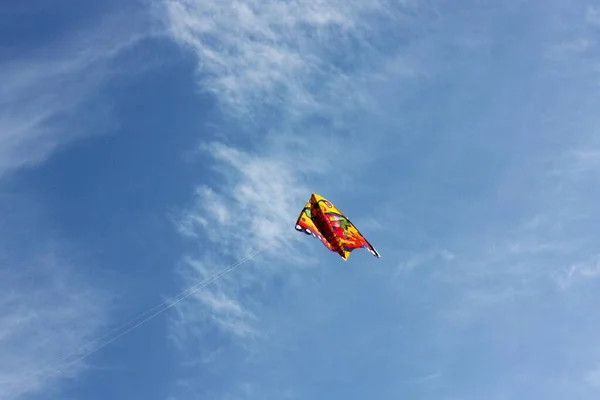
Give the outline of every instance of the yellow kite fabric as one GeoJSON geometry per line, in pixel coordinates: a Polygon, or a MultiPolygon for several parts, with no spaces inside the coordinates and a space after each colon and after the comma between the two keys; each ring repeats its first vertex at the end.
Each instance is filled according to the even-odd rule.
{"type": "Polygon", "coordinates": [[[346,261],[354,249],[363,248],[367,248],[373,256],[379,258],[380,254],[375,249],[341,211],[325,198],[317,194],[313,193],[308,201],[304,206],[297,220],[295,227],[297,231],[316,237],[331,251],[337,252],[346,261]]]}

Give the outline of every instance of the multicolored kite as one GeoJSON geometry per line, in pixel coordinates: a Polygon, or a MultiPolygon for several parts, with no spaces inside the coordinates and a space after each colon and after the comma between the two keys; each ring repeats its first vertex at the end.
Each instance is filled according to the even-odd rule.
{"type": "Polygon", "coordinates": [[[300,214],[295,226],[296,230],[320,239],[326,247],[330,250],[338,253],[344,260],[348,259],[352,250],[360,248],[366,248],[370,251],[372,255],[379,258],[380,254],[377,251],[348,219],[345,215],[330,202],[322,196],[313,193],[300,214]]]}

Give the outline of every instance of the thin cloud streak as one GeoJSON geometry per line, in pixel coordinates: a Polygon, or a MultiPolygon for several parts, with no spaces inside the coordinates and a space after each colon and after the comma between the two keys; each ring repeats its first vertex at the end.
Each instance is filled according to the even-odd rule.
{"type": "Polygon", "coordinates": [[[0,178],[20,168],[35,166],[45,160],[57,149],[73,140],[109,131],[115,122],[109,116],[110,106],[91,102],[97,89],[116,71],[110,62],[133,47],[147,36],[139,19],[124,15],[109,15],[97,26],[88,31],[79,32],[70,39],[50,44],[45,47],[19,59],[13,59],[0,64],[0,74],[5,82],[0,89],[0,178]],[[88,106],[84,112],[80,111],[84,105],[88,106]]]}
{"type": "Polygon", "coordinates": [[[91,29],[77,32],[69,38],[57,41],[19,58],[0,63],[0,75],[4,78],[0,90],[0,213],[3,217],[0,230],[0,356],[0,398],[28,399],[34,394],[44,393],[60,398],[62,385],[87,369],[84,362],[73,362],[81,353],[71,354],[82,346],[97,338],[108,321],[109,294],[103,291],[99,281],[92,282],[78,266],[89,261],[56,233],[56,227],[46,221],[41,199],[32,200],[8,190],[11,180],[20,169],[37,167],[58,150],[71,142],[91,135],[109,132],[115,122],[110,115],[110,106],[96,102],[96,96],[104,83],[114,74],[124,72],[112,63],[146,37],[143,18],[124,13],[107,16],[91,29]],[[70,354],[61,364],[55,363],[70,354]]]}
{"type": "Polygon", "coordinates": [[[300,239],[290,229],[289,222],[299,213],[298,206],[308,191],[299,181],[289,160],[262,157],[246,153],[228,146],[216,143],[205,148],[218,164],[219,177],[223,179],[215,189],[203,185],[198,188],[191,207],[175,218],[174,223],[183,235],[197,242],[210,244],[211,250],[203,246],[186,257],[179,271],[185,285],[207,278],[225,266],[223,260],[239,260],[255,250],[268,249],[266,253],[260,255],[260,270],[244,265],[234,274],[228,275],[194,295],[189,302],[183,302],[177,306],[178,317],[171,334],[179,344],[191,335],[186,331],[195,324],[212,320],[221,331],[242,339],[256,338],[260,336],[256,328],[257,318],[249,309],[250,300],[247,293],[257,286],[262,280],[275,272],[265,260],[283,262],[298,256],[291,245],[300,239]]]}
{"type": "Polygon", "coordinates": [[[336,42],[342,37],[350,37],[367,28],[359,22],[366,14],[381,10],[381,3],[377,1],[327,1],[301,2],[297,1],[277,2],[256,0],[230,3],[216,3],[200,0],[169,0],[166,4],[171,34],[176,41],[192,49],[201,61],[199,68],[202,87],[216,95],[224,106],[225,110],[247,117],[250,111],[260,111],[265,105],[295,108],[315,108],[321,106],[312,89],[319,76],[334,77],[340,70],[328,63],[321,51],[326,49],[328,41],[336,42]]]}
{"type": "Polygon", "coordinates": [[[68,263],[59,260],[49,261],[56,255],[42,254],[46,260],[34,261],[26,260],[27,267],[13,263],[10,267],[25,270],[28,274],[3,273],[0,291],[4,294],[0,300],[0,356],[3,360],[0,364],[0,392],[3,397],[19,399],[29,397],[32,393],[51,392],[57,389],[56,382],[66,378],[73,378],[85,368],[81,363],[66,367],[64,366],[82,353],[76,354],[60,363],[55,363],[93,339],[106,322],[105,310],[106,304],[105,297],[95,289],[85,287],[90,285],[85,279],[76,277],[68,263]],[[36,285],[28,284],[34,278],[36,285]]]}
{"type": "Polygon", "coordinates": [[[93,284],[78,266],[88,260],[54,234],[49,234],[42,207],[22,197],[12,197],[2,196],[0,203],[1,214],[6,216],[0,229],[0,265],[0,322],[0,397],[14,399],[28,398],[35,393],[52,393],[60,397],[60,383],[65,379],[73,378],[85,369],[85,363],[72,363],[81,353],[72,354],[97,336],[108,321],[107,311],[111,300],[97,279],[93,284]]]}
{"type": "MultiPolygon", "coordinates": [[[[286,273],[283,267],[302,259],[297,265],[311,265],[311,259],[298,251],[298,246],[319,246],[293,230],[293,224],[308,195],[325,187],[327,172],[340,168],[344,173],[329,179],[343,179],[347,172],[345,160],[364,153],[364,133],[354,129],[343,114],[365,105],[365,82],[385,80],[393,62],[377,50],[367,38],[372,28],[364,21],[374,16],[383,17],[388,23],[396,17],[379,2],[362,1],[274,2],[257,1],[230,3],[173,0],[165,2],[173,40],[192,51],[198,60],[198,80],[201,88],[214,94],[225,114],[239,118],[243,132],[259,140],[254,150],[241,150],[232,145],[213,144],[204,148],[214,162],[214,173],[217,183],[196,188],[194,204],[175,219],[178,230],[186,237],[208,245],[190,252],[179,270],[185,286],[207,277],[228,260],[242,257],[252,250],[268,245],[274,246],[267,256],[256,261],[257,267],[247,266],[233,276],[227,276],[192,300],[179,306],[171,324],[171,336],[186,357],[203,360],[199,364],[219,362],[204,352],[188,352],[209,337],[215,339],[213,328],[217,328],[225,336],[216,336],[221,340],[231,339],[251,352],[247,346],[259,340],[268,340],[261,331],[261,321],[255,311],[260,310],[263,291],[268,282],[286,273]],[[331,52],[351,54],[355,45],[365,50],[365,58],[372,56],[383,60],[361,66],[331,62],[331,52]],[[336,134],[342,132],[358,141],[342,148],[336,134]],[[299,125],[316,118],[325,120],[325,126],[312,122],[312,128],[300,130],[299,125]]],[[[362,159],[357,157],[348,170],[357,169],[362,159]]],[[[394,67],[394,76],[413,78],[411,74],[402,74],[394,67]]],[[[193,393],[197,385],[189,381],[188,389],[193,393]]],[[[394,57],[393,64],[399,65],[398,57],[394,57]]],[[[402,69],[411,69],[405,61],[402,69]]]]}

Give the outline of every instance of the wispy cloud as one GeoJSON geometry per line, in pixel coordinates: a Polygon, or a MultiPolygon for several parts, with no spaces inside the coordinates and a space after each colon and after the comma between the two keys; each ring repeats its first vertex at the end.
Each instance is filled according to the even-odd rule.
{"type": "MultiPolygon", "coordinates": [[[[411,69],[408,61],[401,63],[397,57],[387,58],[377,47],[376,35],[368,21],[375,19],[390,24],[395,23],[403,5],[390,8],[390,4],[374,1],[254,1],[213,3],[201,0],[170,0],[165,2],[172,37],[195,54],[198,60],[198,78],[200,87],[214,95],[227,115],[239,118],[238,134],[257,141],[253,149],[241,150],[233,144],[213,144],[205,148],[214,162],[213,177],[197,188],[194,203],[179,219],[178,228],[183,235],[211,244],[192,253],[181,270],[188,283],[198,281],[226,264],[223,260],[232,260],[242,257],[252,249],[273,245],[267,262],[262,255],[257,268],[241,271],[234,277],[224,277],[189,304],[182,305],[173,327],[178,341],[200,335],[204,338],[209,329],[198,331],[196,322],[212,319],[221,330],[240,338],[257,337],[260,320],[252,310],[260,310],[263,286],[284,272],[283,267],[298,259],[308,260],[294,249],[293,244],[316,245],[293,230],[293,222],[312,191],[329,196],[344,189],[325,184],[334,180],[344,186],[353,181],[352,171],[359,169],[365,155],[364,148],[374,142],[362,140],[364,132],[345,116],[349,110],[373,110],[366,100],[366,82],[372,80],[381,83],[390,71],[397,75],[400,67],[411,69]],[[341,144],[337,133],[347,134],[348,143],[341,144]]],[[[235,143],[236,135],[228,136],[235,143]]]]}
{"type": "Polygon", "coordinates": [[[83,353],[79,351],[61,362],[56,363],[94,338],[106,321],[104,313],[106,306],[104,297],[94,288],[85,288],[90,284],[85,279],[77,278],[70,263],[56,258],[54,254],[41,253],[38,260],[24,260],[20,263],[12,263],[6,267],[12,270],[2,273],[0,308],[0,353],[2,359],[0,366],[0,392],[3,398],[24,398],[32,393],[54,391],[56,379],[73,378],[82,368],[82,363],[66,366],[83,353]]]}
{"type": "MultiPolygon", "coordinates": [[[[226,110],[249,117],[249,112],[263,113],[265,106],[276,107],[283,106],[292,115],[302,109],[309,109],[315,112],[324,105],[319,98],[325,92],[318,86],[324,84],[331,88],[340,81],[348,80],[350,71],[341,64],[336,65],[331,63],[328,51],[344,51],[339,47],[371,46],[362,35],[367,34],[369,29],[366,20],[372,14],[385,12],[382,2],[324,0],[312,2],[291,1],[279,2],[257,0],[216,4],[202,0],[168,0],[166,4],[172,34],[175,40],[192,49],[201,61],[198,72],[203,88],[217,95],[226,110]]],[[[346,64],[349,69],[356,65],[346,64]]]]}
{"type": "MultiPolygon", "coordinates": [[[[375,15],[394,20],[393,11],[380,2],[348,2],[326,1],[306,3],[257,1],[213,4],[202,1],[175,1],[165,2],[173,38],[179,43],[191,49],[199,60],[198,77],[202,88],[214,94],[227,114],[240,117],[243,131],[261,142],[256,150],[239,150],[232,145],[214,144],[206,149],[216,163],[215,173],[220,183],[197,187],[195,204],[185,212],[178,225],[184,235],[210,240],[217,254],[228,254],[239,258],[256,248],[271,245],[270,257],[278,257],[279,262],[294,260],[297,254],[291,244],[305,239],[289,228],[309,194],[322,188],[326,172],[339,168],[335,156],[353,157],[361,146],[340,145],[333,132],[345,130],[347,135],[357,138],[363,134],[337,118],[347,110],[365,102],[361,88],[367,75],[380,80],[380,70],[390,69],[390,63],[369,63],[358,60],[335,60],[331,53],[351,55],[356,46],[380,56],[367,37],[371,29],[365,20],[375,15]],[[292,125],[292,121],[312,125],[307,129],[292,125]],[[324,120],[326,125],[311,123],[315,118],[324,120]]],[[[216,258],[205,252],[188,264],[196,277],[205,277],[221,265],[216,258]]],[[[239,306],[239,284],[224,279],[220,284],[218,295],[239,306]]],[[[244,276],[242,286],[260,280],[261,272],[244,276]]],[[[209,307],[215,317],[223,314],[218,307],[209,307]]],[[[199,298],[203,305],[213,304],[212,298],[199,298]]],[[[348,179],[345,171],[331,179],[348,179]]],[[[356,156],[351,168],[357,168],[361,158],[356,156]]],[[[331,189],[322,193],[329,196],[331,189]]]]}
{"type": "Polygon", "coordinates": [[[3,195],[0,205],[0,213],[5,216],[0,231],[0,264],[0,359],[0,397],[8,399],[28,398],[33,393],[45,392],[58,394],[58,382],[64,379],[72,378],[86,366],[74,360],[83,353],[81,347],[94,338],[107,321],[107,309],[109,298],[97,282],[93,285],[78,266],[88,261],[54,235],[47,234],[48,228],[42,221],[41,208],[22,198],[17,203],[14,198],[7,201],[3,195]]]}
{"type": "Polygon", "coordinates": [[[191,206],[175,219],[175,224],[183,235],[205,245],[194,251],[185,259],[181,271],[185,285],[206,279],[230,262],[241,259],[255,250],[269,249],[267,253],[261,255],[260,270],[246,271],[250,266],[242,266],[245,272],[239,271],[235,277],[225,276],[192,296],[190,303],[183,302],[178,307],[179,320],[173,333],[178,342],[190,337],[188,330],[195,322],[212,320],[221,331],[242,339],[260,336],[255,326],[257,319],[249,307],[251,302],[247,294],[260,285],[263,278],[277,271],[264,262],[266,258],[280,263],[299,257],[291,245],[300,238],[295,231],[290,230],[290,222],[296,218],[309,190],[300,180],[295,170],[294,163],[283,158],[250,154],[228,146],[216,143],[204,148],[216,162],[215,173],[221,182],[210,187],[206,185],[199,186],[191,206]]]}
{"type": "Polygon", "coordinates": [[[6,188],[10,181],[5,179],[20,169],[38,166],[64,145],[89,135],[110,132],[114,121],[108,114],[111,106],[98,101],[98,91],[112,74],[124,72],[113,62],[145,37],[144,19],[127,13],[106,15],[96,26],[78,31],[15,57],[6,58],[0,65],[0,74],[3,82],[0,86],[0,218],[0,345],[0,397],[13,399],[28,398],[34,393],[49,393],[59,397],[60,382],[73,377],[86,368],[82,362],[73,362],[82,352],[74,352],[96,336],[107,321],[108,297],[97,280],[93,285],[79,265],[91,262],[60,237],[55,226],[47,223],[42,199],[33,200],[6,188]]]}
{"type": "Polygon", "coordinates": [[[600,255],[596,255],[592,259],[579,262],[570,265],[566,265],[561,274],[557,274],[556,280],[559,286],[564,289],[570,288],[576,283],[587,280],[600,278],[600,255]]]}
{"type": "Polygon", "coordinates": [[[147,33],[141,29],[144,25],[141,18],[124,15],[108,15],[96,26],[87,31],[75,32],[71,36],[46,45],[40,49],[0,63],[0,73],[4,83],[0,89],[0,177],[19,168],[33,166],[43,161],[60,146],[89,135],[108,132],[116,121],[109,119],[110,105],[95,101],[96,90],[111,75],[119,72],[110,62],[143,39],[147,33]]]}
{"type": "Polygon", "coordinates": [[[600,387],[600,367],[597,367],[586,372],[584,376],[584,382],[594,387],[600,387]]]}
{"type": "Polygon", "coordinates": [[[392,5],[385,2],[357,1],[345,2],[334,0],[305,3],[296,1],[283,2],[253,1],[215,4],[201,0],[170,0],[165,2],[172,38],[191,49],[198,59],[198,78],[201,87],[213,93],[221,103],[225,112],[244,118],[231,138],[245,134],[260,141],[258,146],[242,151],[231,145],[214,144],[206,148],[216,162],[215,172],[222,179],[220,183],[200,186],[196,191],[197,205],[185,214],[179,226],[183,235],[202,236],[242,254],[259,243],[286,242],[295,238],[284,221],[293,220],[308,194],[321,188],[328,177],[344,184],[352,172],[358,169],[366,153],[363,149],[376,139],[372,133],[367,141],[361,139],[365,132],[340,116],[363,101],[368,94],[364,89],[365,80],[389,80],[388,73],[398,74],[398,68],[389,69],[400,61],[395,55],[387,57],[376,48],[376,32],[368,22],[372,19],[391,24],[402,20],[402,9],[414,7],[411,3],[392,5]],[[343,132],[348,136],[343,144],[336,135],[343,132]],[[230,228],[243,225],[248,228],[238,233],[230,228]],[[378,61],[367,60],[371,55],[381,57],[378,61]],[[240,219],[253,218],[247,223],[239,223],[240,219]],[[357,57],[352,62],[343,57],[357,57]]]}
{"type": "MultiPolygon", "coordinates": [[[[526,194],[528,203],[521,215],[525,218],[511,217],[511,223],[501,227],[495,224],[476,233],[470,234],[452,240],[456,259],[451,268],[438,267],[433,269],[428,277],[438,279],[454,288],[449,294],[453,297],[437,311],[462,324],[472,323],[489,312],[534,299],[541,301],[548,296],[570,296],[569,290],[575,292],[595,283],[600,275],[596,239],[597,223],[600,217],[595,200],[597,191],[595,187],[598,177],[595,135],[591,131],[580,133],[577,144],[553,151],[553,159],[549,163],[526,170],[529,177],[536,176],[535,190],[526,194]],[[588,143],[588,147],[582,147],[584,143],[588,143]]],[[[521,188],[521,177],[516,174],[510,174],[511,183],[503,189],[515,194],[515,204],[523,198],[521,188]]],[[[408,261],[409,266],[421,260],[423,256],[419,255],[408,261]]]]}
{"type": "Polygon", "coordinates": [[[587,7],[586,18],[586,22],[590,25],[596,27],[600,26],[600,7],[592,5],[591,5],[587,7]]]}
{"type": "Polygon", "coordinates": [[[426,253],[416,254],[411,256],[406,260],[401,262],[398,269],[398,273],[406,273],[411,271],[416,268],[429,264],[435,261],[440,261],[445,262],[452,261],[456,256],[450,251],[446,249],[435,249],[426,253]]]}
{"type": "Polygon", "coordinates": [[[296,237],[289,232],[289,226],[285,222],[295,218],[299,212],[298,205],[307,195],[308,188],[300,181],[295,160],[287,160],[283,157],[255,155],[221,144],[213,144],[207,148],[209,155],[215,160],[217,167],[215,172],[221,181],[212,188],[204,184],[197,189],[194,206],[186,212],[179,224],[182,234],[211,241],[219,251],[230,252],[238,258],[248,253],[253,248],[275,245],[280,246],[296,237]]]}

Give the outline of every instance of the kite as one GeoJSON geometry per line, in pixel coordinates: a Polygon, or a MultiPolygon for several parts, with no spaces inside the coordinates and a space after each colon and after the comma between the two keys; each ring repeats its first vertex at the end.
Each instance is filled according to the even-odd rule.
{"type": "Polygon", "coordinates": [[[352,251],[359,248],[367,248],[373,256],[379,258],[380,254],[377,251],[348,219],[342,212],[329,201],[320,195],[313,193],[308,201],[303,208],[297,220],[295,228],[298,231],[317,238],[331,251],[336,252],[345,260],[349,258],[352,251]]]}

